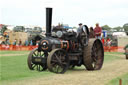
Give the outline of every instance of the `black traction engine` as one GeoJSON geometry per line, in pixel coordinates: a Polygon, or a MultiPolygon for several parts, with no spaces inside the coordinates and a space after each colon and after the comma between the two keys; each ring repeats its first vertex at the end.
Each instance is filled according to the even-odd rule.
{"type": "Polygon", "coordinates": [[[80,37],[77,37],[77,33],[73,31],[72,32],[64,29],[65,28],[57,27],[53,28],[51,32],[52,18],[52,8],[46,8],[46,37],[40,40],[38,48],[33,49],[28,56],[28,61],[27,59],[28,66],[30,70],[34,70],[43,71],[47,69],[52,72],[57,73],[63,73],[69,68],[74,68],[75,66],[79,66],[83,65],[85,66],[87,70],[98,70],[102,67],[104,59],[104,51],[102,43],[99,39],[89,39],[89,31],[87,26],[83,24],[83,28],[87,29],[85,33],[81,33],[80,37]]]}

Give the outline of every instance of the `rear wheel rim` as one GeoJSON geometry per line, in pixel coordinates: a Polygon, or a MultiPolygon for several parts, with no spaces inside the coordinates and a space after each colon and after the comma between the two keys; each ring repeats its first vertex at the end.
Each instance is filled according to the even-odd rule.
{"type": "Polygon", "coordinates": [[[126,59],[128,59],[128,53],[126,56],[126,59]]]}
{"type": "Polygon", "coordinates": [[[104,56],[104,51],[102,43],[99,39],[90,39],[90,40],[87,47],[84,48],[84,64],[87,70],[100,70],[103,64],[104,56]]]}
{"type": "Polygon", "coordinates": [[[92,47],[91,55],[92,53],[91,58],[92,56],[92,65],[95,70],[97,70],[101,68],[103,61],[103,52],[102,45],[99,45],[101,44],[97,41],[95,41],[92,47]]]}

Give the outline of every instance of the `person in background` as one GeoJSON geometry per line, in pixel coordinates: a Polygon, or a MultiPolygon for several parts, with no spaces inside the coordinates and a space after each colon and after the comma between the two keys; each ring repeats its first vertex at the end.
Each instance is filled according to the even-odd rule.
{"type": "Polygon", "coordinates": [[[22,44],[21,38],[19,41],[19,46],[23,45],[22,44]]]}
{"type": "Polygon", "coordinates": [[[20,38],[19,41],[18,45],[20,50],[21,50],[22,46],[22,42],[20,38]]]}
{"type": "Polygon", "coordinates": [[[96,23],[96,26],[94,30],[95,34],[95,36],[96,38],[101,40],[101,37],[102,29],[99,25],[99,23],[96,23]]]}
{"type": "Polygon", "coordinates": [[[95,34],[93,28],[94,27],[90,27],[89,39],[90,38],[95,38],[95,34]]]}
{"type": "Polygon", "coordinates": [[[33,41],[31,39],[30,43],[31,47],[33,45],[33,41]]]}
{"type": "Polygon", "coordinates": [[[6,45],[10,45],[9,40],[10,39],[6,39],[5,43],[6,45]]]}
{"type": "Polygon", "coordinates": [[[103,35],[101,40],[103,45],[104,47],[105,42],[104,37],[103,35]]]}
{"type": "Polygon", "coordinates": [[[13,45],[16,45],[17,41],[17,39],[15,39],[13,43],[13,45]]]}
{"type": "Polygon", "coordinates": [[[16,50],[17,39],[15,39],[13,43],[13,50],[16,50]]]}
{"type": "Polygon", "coordinates": [[[9,39],[6,39],[6,49],[9,49],[10,47],[9,39]]]}
{"type": "Polygon", "coordinates": [[[25,46],[28,46],[29,44],[28,40],[25,40],[25,46]]]}
{"type": "Polygon", "coordinates": [[[107,36],[106,45],[107,46],[109,53],[111,50],[111,44],[112,40],[108,37],[107,36]]]}
{"type": "Polygon", "coordinates": [[[40,41],[36,41],[36,46],[38,46],[40,41]]]}

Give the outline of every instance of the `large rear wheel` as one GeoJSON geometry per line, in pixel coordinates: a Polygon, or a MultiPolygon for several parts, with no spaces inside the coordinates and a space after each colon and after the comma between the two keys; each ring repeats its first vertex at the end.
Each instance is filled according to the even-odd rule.
{"type": "Polygon", "coordinates": [[[128,54],[126,54],[126,59],[128,59],[128,54]]]}
{"type": "Polygon", "coordinates": [[[100,70],[102,67],[104,59],[104,51],[102,43],[99,39],[90,39],[88,44],[89,45],[84,48],[84,53],[83,57],[84,61],[83,59],[84,63],[84,64],[87,70],[100,70]]]}

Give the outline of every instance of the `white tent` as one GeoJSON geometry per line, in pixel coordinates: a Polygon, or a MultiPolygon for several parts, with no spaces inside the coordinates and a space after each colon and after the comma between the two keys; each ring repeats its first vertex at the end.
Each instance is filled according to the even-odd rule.
{"type": "Polygon", "coordinates": [[[125,32],[115,32],[114,31],[113,36],[119,36],[120,37],[127,36],[125,32]]]}

